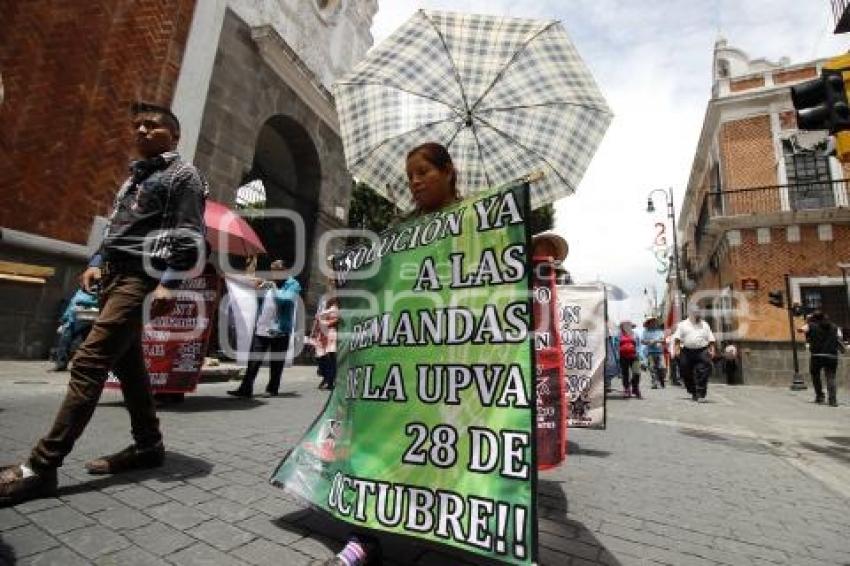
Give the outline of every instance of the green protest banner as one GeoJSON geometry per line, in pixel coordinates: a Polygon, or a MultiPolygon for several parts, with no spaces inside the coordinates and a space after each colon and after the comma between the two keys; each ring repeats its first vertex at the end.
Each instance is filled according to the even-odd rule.
{"type": "Polygon", "coordinates": [[[531,564],[537,560],[536,475],[534,420],[535,402],[526,224],[529,209],[527,183],[490,190],[435,213],[407,220],[368,245],[352,248],[339,257],[339,299],[342,318],[339,326],[337,387],[316,421],[271,477],[273,483],[356,527],[412,536],[515,564],[531,564]]]}

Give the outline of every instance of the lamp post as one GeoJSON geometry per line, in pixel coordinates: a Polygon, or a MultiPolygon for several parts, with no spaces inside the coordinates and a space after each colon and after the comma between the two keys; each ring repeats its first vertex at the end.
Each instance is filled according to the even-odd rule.
{"type": "Polygon", "coordinates": [[[679,302],[681,316],[683,320],[687,313],[686,305],[683,294],[683,287],[680,268],[675,213],[673,195],[673,191],[670,187],[667,191],[660,189],[654,189],[648,194],[647,201],[647,213],[653,213],[655,210],[653,199],[653,194],[661,192],[664,196],[668,217],[671,221],[672,225],[673,241],[673,253],[677,298],[679,302]]]}

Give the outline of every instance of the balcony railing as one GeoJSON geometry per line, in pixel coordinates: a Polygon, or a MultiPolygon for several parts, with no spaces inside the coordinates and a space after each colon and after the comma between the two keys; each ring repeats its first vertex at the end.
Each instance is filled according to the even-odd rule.
{"type": "Polygon", "coordinates": [[[759,215],[775,213],[822,209],[848,206],[848,190],[850,186],[850,179],[832,181],[813,182],[732,190],[708,192],[700,216],[701,223],[705,223],[705,210],[711,218],[724,216],[759,215]]]}

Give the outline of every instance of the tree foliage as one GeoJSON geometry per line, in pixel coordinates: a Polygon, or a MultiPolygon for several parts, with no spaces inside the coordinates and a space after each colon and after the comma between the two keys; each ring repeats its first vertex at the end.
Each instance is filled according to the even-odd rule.
{"type": "Polygon", "coordinates": [[[554,208],[552,204],[548,204],[532,211],[529,221],[529,228],[532,234],[536,234],[540,232],[553,229],[554,225],[554,208]]]}
{"type": "Polygon", "coordinates": [[[355,183],[352,192],[352,202],[349,214],[349,228],[369,230],[379,234],[388,227],[399,214],[399,210],[395,205],[363,183],[355,183]]]}

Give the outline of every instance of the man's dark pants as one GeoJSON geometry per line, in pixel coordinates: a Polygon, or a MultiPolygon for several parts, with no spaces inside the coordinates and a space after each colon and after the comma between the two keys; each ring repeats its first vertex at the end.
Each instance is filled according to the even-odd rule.
{"type": "Polygon", "coordinates": [[[158,285],[155,280],[143,274],[110,273],[106,270],[102,280],[101,311],[89,334],[73,358],[68,390],[50,432],[37,443],[28,461],[29,466],[36,471],[54,469],[60,466],[87,425],[100,398],[109,370],[113,370],[120,383],[126,406],[130,414],[132,435],[137,446],[144,448],[154,446],[162,440],[142,351],[141,340],[144,299],[158,285]]]}
{"type": "Polygon", "coordinates": [[[711,360],[708,348],[699,348],[695,349],[687,348],[682,348],[679,363],[679,368],[681,377],[688,392],[693,396],[700,398],[706,398],[708,382],[712,369],[711,360]]]}
{"type": "Polygon", "coordinates": [[[810,371],[815,392],[818,399],[824,399],[823,386],[821,376],[821,370],[823,370],[826,376],[826,383],[829,400],[833,401],[837,398],[836,387],[837,357],[812,355],[810,361],[810,371]]]}
{"type": "Polygon", "coordinates": [[[238,389],[240,393],[251,394],[253,390],[253,385],[263,361],[266,352],[270,352],[270,376],[266,391],[272,395],[278,393],[284,366],[284,361],[289,342],[289,333],[280,336],[270,337],[254,335],[251,346],[251,353],[245,376],[238,389]]]}

